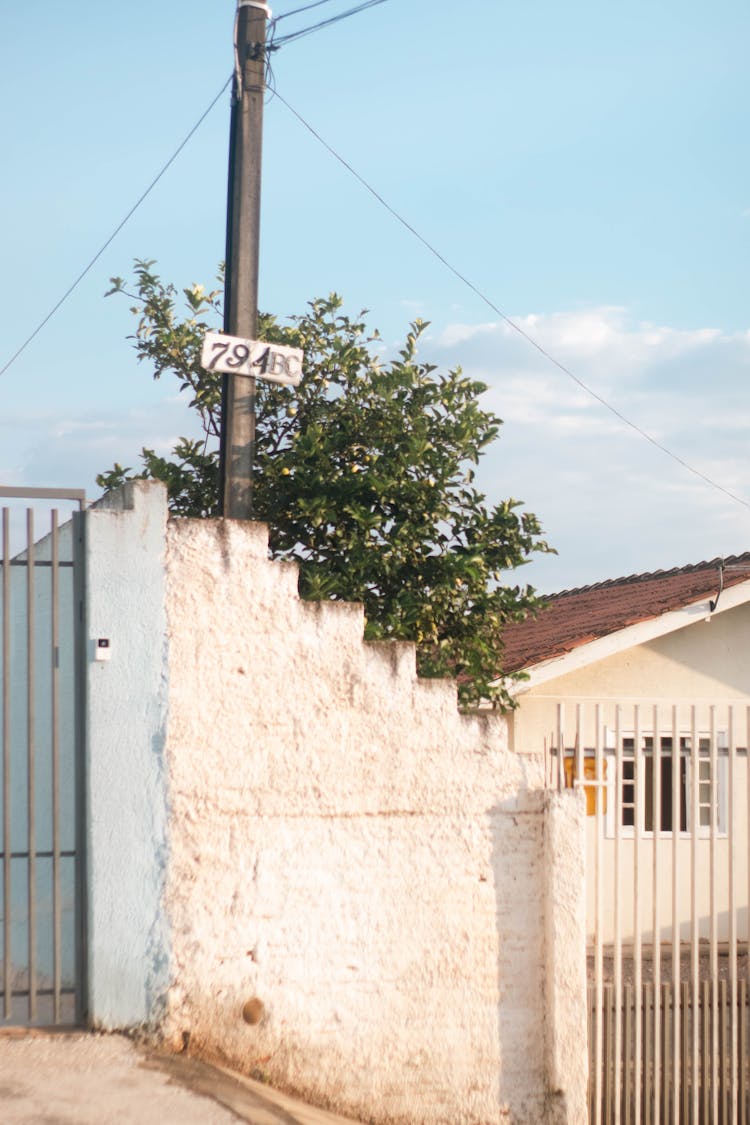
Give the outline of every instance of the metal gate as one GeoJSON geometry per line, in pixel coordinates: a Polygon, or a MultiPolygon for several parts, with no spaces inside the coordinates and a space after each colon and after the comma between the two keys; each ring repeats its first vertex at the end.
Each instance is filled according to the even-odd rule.
{"type": "Polygon", "coordinates": [[[592,1125],[741,1125],[750,1122],[750,1014],[747,982],[748,948],[750,770],[748,766],[750,708],[740,703],[606,703],[559,708],[550,761],[559,786],[581,785],[585,789],[587,812],[587,890],[589,1009],[589,1115],[592,1125]]]}
{"type": "Polygon", "coordinates": [[[85,931],[83,740],[84,667],[82,551],[84,492],[76,490],[0,488],[0,571],[0,1026],[78,1026],[85,1018],[85,931]],[[63,513],[51,505],[76,506],[78,511],[63,513]]]}

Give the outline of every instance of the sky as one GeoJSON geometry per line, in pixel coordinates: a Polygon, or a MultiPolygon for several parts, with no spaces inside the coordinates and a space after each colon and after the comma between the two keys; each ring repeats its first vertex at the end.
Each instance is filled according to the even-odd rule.
{"type": "MultiPolygon", "coordinates": [[[[587,2],[478,0],[465,8],[439,0],[389,0],[275,51],[271,61],[277,91],[448,262],[549,355],[640,429],[720,487],[711,486],[642,437],[534,347],[419,242],[271,95],[265,107],[260,306],[283,317],[302,311],[307,301],[336,290],[354,314],[364,307],[390,355],[416,315],[430,321],[419,358],[463,369],[489,386],[483,402],[504,420],[500,438],[484,456],[476,479],[491,503],[513,496],[538,516],[557,555],[538,556],[513,578],[549,591],[750,550],[748,455],[750,356],[750,156],[748,137],[750,8],[742,0],[631,2],[628,6],[587,2]]],[[[233,0],[20,5],[0,0],[0,133],[5,143],[0,195],[0,368],[13,356],[119,224],[221,89],[232,70],[233,0]]],[[[165,453],[191,423],[175,384],[153,380],[126,339],[135,326],[126,297],[104,297],[112,275],[129,276],[134,258],[155,259],[160,276],[178,285],[211,284],[224,253],[229,97],[225,92],[172,165],[68,299],[0,378],[0,485],[77,487],[96,497],[95,475],[117,462],[133,467],[144,444],[165,453]]],[[[348,10],[356,0],[331,0],[278,23],[279,36],[348,10]]],[[[293,12],[304,0],[276,0],[274,18],[293,12]]]]}

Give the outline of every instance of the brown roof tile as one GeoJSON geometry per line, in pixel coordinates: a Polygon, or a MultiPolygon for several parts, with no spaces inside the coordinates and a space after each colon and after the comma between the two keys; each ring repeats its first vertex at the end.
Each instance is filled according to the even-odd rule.
{"type": "Polygon", "coordinates": [[[706,598],[714,598],[719,590],[721,565],[723,561],[723,585],[725,589],[750,578],[750,552],[741,555],[707,561],[683,567],[615,579],[549,596],[538,616],[508,625],[503,632],[503,671],[511,673],[563,655],[588,642],[706,598]]]}

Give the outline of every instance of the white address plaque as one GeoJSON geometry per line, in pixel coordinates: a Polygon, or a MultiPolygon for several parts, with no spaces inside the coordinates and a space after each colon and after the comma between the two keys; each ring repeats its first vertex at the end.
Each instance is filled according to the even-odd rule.
{"type": "Polygon", "coordinates": [[[300,383],[304,351],[292,347],[236,337],[219,333],[208,332],[204,339],[201,356],[201,364],[206,370],[265,379],[277,383],[296,386],[300,383]]]}

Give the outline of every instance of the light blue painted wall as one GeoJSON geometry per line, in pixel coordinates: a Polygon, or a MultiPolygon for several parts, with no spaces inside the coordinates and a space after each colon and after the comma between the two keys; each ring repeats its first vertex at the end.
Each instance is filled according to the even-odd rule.
{"type": "Polygon", "coordinates": [[[136,481],[107,496],[86,514],[87,654],[87,728],[89,1015],[94,1026],[123,1029],[157,1021],[169,977],[168,937],[162,899],[166,869],[167,809],[163,758],[167,703],[167,671],[164,589],[164,558],[167,511],[165,488],[156,482],[136,481]],[[93,656],[97,637],[110,639],[110,660],[98,663],[93,656]]]}

